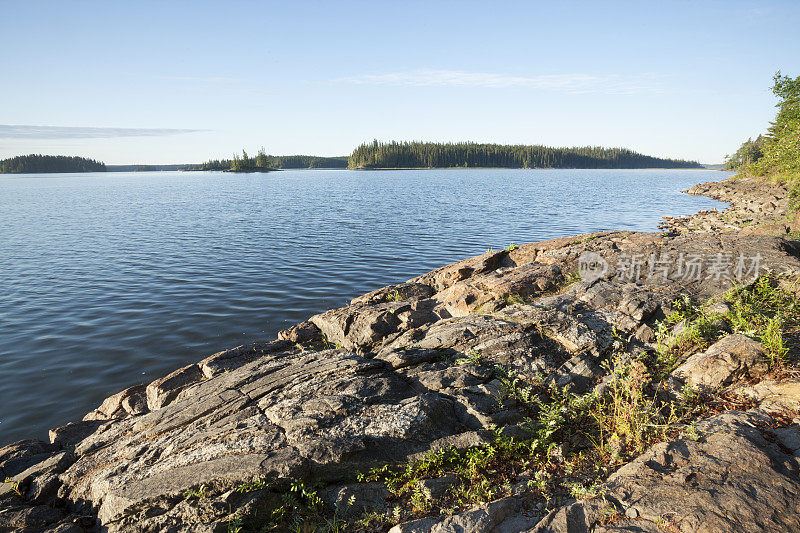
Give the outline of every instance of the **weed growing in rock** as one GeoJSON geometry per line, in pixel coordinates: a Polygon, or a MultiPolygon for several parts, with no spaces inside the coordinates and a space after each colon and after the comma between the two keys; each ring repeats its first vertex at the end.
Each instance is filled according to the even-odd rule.
{"type": "Polygon", "coordinates": [[[433,510],[454,512],[478,503],[486,502],[507,494],[519,474],[525,469],[534,466],[535,460],[530,443],[501,437],[498,433],[490,444],[465,450],[450,449],[431,452],[423,459],[399,466],[384,466],[359,475],[358,479],[363,482],[378,481],[384,482],[392,494],[394,499],[407,504],[406,518],[423,515],[433,510]],[[421,487],[421,480],[439,478],[446,474],[454,475],[454,482],[438,500],[432,500],[421,487]]]}
{"type": "Polygon", "coordinates": [[[196,499],[201,500],[206,498],[207,494],[207,489],[206,485],[202,485],[196,489],[191,489],[184,492],[184,498],[189,499],[196,499]]]}
{"type": "Polygon", "coordinates": [[[702,306],[688,298],[683,298],[675,302],[673,311],[659,326],[657,333],[657,377],[661,377],[675,368],[685,356],[705,348],[728,333],[741,333],[761,341],[767,352],[771,369],[784,364],[788,351],[784,338],[787,330],[800,327],[800,303],[790,290],[782,286],[779,279],[773,275],[765,275],[748,285],[736,286],[724,296],[720,305],[702,306]]]}
{"type": "MultiPolygon", "coordinates": [[[[544,512],[570,498],[602,497],[601,482],[618,467],[656,443],[682,434],[686,439],[700,438],[692,421],[717,409],[748,408],[723,395],[711,399],[686,386],[677,402],[668,401],[657,394],[663,379],[687,356],[705,348],[729,332],[744,333],[762,341],[775,368],[788,356],[787,331],[800,328],[800,306],[790,290],[774,276],[766,276],[747,286],[735,287],[719,301],[701,304],[685,298],[675,302],[673,311],[659,327],[656,350],[631,355],[629,338],[617,334],[614,351],[604,365],[608,373],[603,384],[588,394],[576,394],[568,388],[546,383],[542,376],[531,376],[502,365],[492,364],[495,377],[500,381],[502,400],[514,400],[526,419],[515,427],[496,430],[489,443],[468,449],[449,448],[428,453],[424,458],[404,464],[387,464],[357,475],[358,482],[382,482],[390,492],[388,511],[369,512],[349,520],[325,511],[317,493],[298,481],[282,491],[267,483],[257,482],[239,487],[240,492],[260,491],[262,503],[257,530],[342,531],[385,529],[392,524],[424,516],[456,513],[472,506],[524,491],[542,503],[544,512]],[[429,488],[434,481],[444,486],[434,498],[429,488]]],[[[490,365],[476,350],[455,358],[448,354],[445,359],[455,364],[490,365]]],[[[232,519],[230,532],[249,531],[250,518],[232,519]]],[[[619,511],[609,503],[608,522],[619,518],[619,511]]]]}
{"type": "Polygon", "coordinates": [[[293,480],[285,490],[279,490],[274,482],[259,480],[240,485],[234,491],[243,494],[258,492],[257,504],[248,516],[233,516],[228,522],[228,533],[242,533],[252,531],[325,531],[329,532],[344,531],[341,518],[334,515],[331,519],[325,516],[323,503],[315,491],[301,480],[293,480]]]}
{"type": "Polygon", "coordinates": [[[15,481],[11,478],[6,478],[3,483],[7,483],[12,485],[11,490],[16,494],[21,497],[23,494],[22,490],[20,488],[20,483],[16,481],[15,481]]]}
{"type": "MultiPolygon", "coordinates": [[[[480,352],[476,350],[472,350],[458,357],[454,361],[456,365],[461,365],[472,364],[478,366],[484,365],[487,361],[483,357],[480,352]]],[[[447,359],[450,359],[449,355],[447,359]]]]}
{"type": "Polygon", "coordinates": [[[328,338],[324,333],[321,334],[323,347],[328,350],[337,349],[341,349],[343,348],[341,344],[339,343],[331,343],[328,338]]]}
{"type": "Polygon", "coordinates": [[[573,245],[583,244],[599,238],[599,235],[595,234],[591,234],[587,236],[580,239],[576,239],[568,244],[573,245]]]}
{"type": "Polygon", "coordinates": [[[532,402],[534,398],[534,387],[528,385],[527,383],[518,372],[503,365],[495,365],[494,369],[495,375],[499,380],[505,397],[514,399],[523,404],[528,404],[532,402]]]}
{"type": "Polygon", "coordinates": [[[679,420],[676,407],[672,404],[659,405],[655,395],[647,393],[652,381],[647,368],[643,362],[638,360],[625,360],[619,355],[614,355],[606,365],[610,372],[609,379],[608,394],[599,399],[591,414],[597,424],[599,432],[599,438],[596,443],[599,449],[613,460],[631,457],[641,453],[652,444],[665,438],[668,432],[679,420]]]}
{"type": "Polygon", "coordinates": [[[535,305],[536,300],[539,298],[561,294],[571,287],[575,283],[581,279],[578,271],[569,273],[557,282],[552,284],[545,290],[538,294],[531,296],[523,296],[517,293],[509,293],[502,296],[501,301],[507,306],[519,304],[528,305],[535,305]]]}

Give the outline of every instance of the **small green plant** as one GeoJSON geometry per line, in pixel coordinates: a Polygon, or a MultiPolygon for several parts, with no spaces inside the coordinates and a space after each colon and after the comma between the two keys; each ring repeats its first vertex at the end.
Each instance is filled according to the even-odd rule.
{"type": "Polygon", "coordinates": [[[510,243],[509,247],[504,250],[507,252],[511,252],[519,248],[519,246],[512,242],[513,243],[510,243]]]}
{"type": "Polygon", "coordinates": [[[242,517],[238,516],[234,516],[234,517],[230,519],[228,523],[227,528],[228,533],[239,533],[243,530],[244,524],[242,517]]]}
{"type": "Polygon", "coordinates": [[[12,485],[11,490],[19,496],[22,496],[23,494],[20,488],[20,483],[16,481],[9,477],[5,478],[4,483],[12,485]]]}
{"type": "Polygon", "coordinates": [[[424,513],[428,511],[432,504],[426,493],[422,489],[418,481],[411,490],[409,501],[414,510],[424,513]]]}
{"type": "Polygon", "coordinates": [[[531,404],[535,396],[535,389],[524,380],[516,370],[498,364],[494,366],[494,371],[501,384],[503,391],[503,396],[507,398],[511,398],[525,405],[531,404]]]}
{"type": "Polygon", "coordinates": [[[732,331],[752,336],[761,342],[767,351],[770,364],[775,367],[783,364],[788,351],[784,341],[784,333],[789,329],[796,329],[800,323],[800,301],[787,289],[781,287],[778,279],[772,275],[766,275],[747,286],[738,286],[731,290],[726,297],[726,301],[732,310],[725,316],[730,323],[732,331]]]}
{"type": "Polygon", "coordinates": [[[683,437],[690,440],[695,441],[700,440],[700,435],[697,429],[694,421],[693,421],[685,427],[683,431],[683,437]]]}
{"type": "Polygon", "coordinates": [[[548,452],[560,442],[567,442],[574,436],[578,434],[592,434],[595,428],[590,415],[597,401],[594,394],[578,395],[571,392],[569,386],[564,387],[552,387],[549,392],[549,400],[537,399],[536,403],[538,410],[536,417],[528,420],[527,426],[533,437],[531,443],[533,449],[548,452]]]}
{"type": "Polygon", "coordinates": [[[196,499],[201,500],[207,498],[207,488],[205,484],[201,484],[197,489],[189,489],[184,492],[184,498],[189,499],[196,499]]]}
{"type": "Polygon", "coordinates": [[[681,391],[681,402],[686,406],[695,406],[698,402],[700,397],[698,391],[689,383],[685,383],[681,391]]]}
{"type": "MultiPolygon", "coordinates": [[[[370,530],[377,529],[383,529],[383,526],[387,526],[392,524],[392,520],[387,514],[376,511],[368,511],[356,520],[355,524],[362,529],[366,529],[370,530]]],[[[397,506],[394,510],[400,510],[397,506]]],[[[394,522],[395,523],[399,522],[399,519],[394,522]]]]}
{"type": "Polygon", "coordinates": [[[657,358],[652,368],[656,378],[660,378],[673,370],[686,355],[702,350],[729,332],[745,334],[762,342],[767,352],[770,365],[774,368],[783,364],[788,352],[784,337],[787,330],[797,328],[800,323],[800,301],[788,290],[782,289],[777,278],[770,274],[759,278],[749,285],[736,286],[723,296],[722,302],[726,304],[729,310],[722,313],[711,313],[703,306],[687,297],[682,297],[674,303],[674,311],[659,324],[657,331],[657,358]],[[676,326],[680,331],[675,334],[676,326]]]}
{"type": "Polygon", "coordinates": [[[228,532],[287,530],[312,531],[343,531],[341,519],[335,516],[331,520],[325,516],[323,503],[315,491],[302,480],[296,479],[290,482],[288,488],[273,481],[260,479],[252,482],[241,484],[235,488],[236,492],[243,493],[260,492],[258,499],[262,504],[263,509],[253,516],[232,516],[228,523],[228,532]]]}
{"type": "Polygon", "coordinates": [[[625,459],[638,455],[651,445],[667,437],[667,432],[681,420],[675,404],[659,405],[655,395],[649,394],[647,390],[651,384],[651,377],[644,362],[639,360],[625,360],[622,355],[615,354],[610,361],[604,363],[610,372],[611,379],[608,393],[601,399],[591,414],[597,423],[599,430],[599,437],[595,443],[603,453],[615,460],[625,459]]]}
{"type": "Polygon", "coordinates": [[[322,335],[322,343],[325,349],[329,350],[336,349],[343,349],[343,346],[339,343],[331,343],[328,338],[323,332],[322,335]]]}
{"type": "Polygon", "coordinates": [[[600,513],[601,515],[600,524],[607,525],[617,520],[622,516],[619,510],[615,505],[603,498],[604,503],[605,505],[601,508],[600,513]]]}
{"type": "Polygon", "coordinates": [[[387,294],[386,299],[388,301],[393,301],[398,302],[403,300],[401,299],[403,299],[398,290],[395,289],[387,294]]]}
{"type": "Polygon", "coordinates": [[[255,481],[241,484],[237,486],[234,490],[239,493],[246,493],[253,492],[257,490],[261,490],[270,487],[269,483],[264,480],[259,479],[255,481]]]}
{"type": "Polygon", "coordinates": [[[456,358],[455,363],[457,365],[462,365],[471,364],[479,366],[485,363],[483,356],[476,350],[472,350],[456,358]]]}
{"type": "Polygon", "coordinates": [[[572,497],[579,500],[584,499],[591,498],[597,495],[599,491],[598,487],[593,484],[586,486],[581,483],[577,482],[572,482],[567,484],[569,490],[572,497]]]}
{"type": "Polygon", "coordinates": [[[510,293],[503,296],[506,305],[511,305],[522,304],[526,303],[524,298],[518,294],[514,293],[510,293]]]}

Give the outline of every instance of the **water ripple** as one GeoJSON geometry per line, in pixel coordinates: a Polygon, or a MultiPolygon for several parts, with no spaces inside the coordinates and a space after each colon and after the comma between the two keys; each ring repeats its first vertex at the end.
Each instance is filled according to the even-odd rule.
{"type": "Polygon", "coordinates": [[[133,173],[56,176],[3,176],[0,181],[0,443],[45,434],[47,429],[78,418],[119,389],[155,378],[215,351],[256,340],[273,338],[278,330],[375,288],[407,279],[459,259],[508,245],[603,229],[654,230],[662,214],[682,215],[720,204],[679,193],[695,183],[722,177],[711,171],[435,170],[393,172],[287,171],[265,175],[237,175],[217,173],[133,173]]]}

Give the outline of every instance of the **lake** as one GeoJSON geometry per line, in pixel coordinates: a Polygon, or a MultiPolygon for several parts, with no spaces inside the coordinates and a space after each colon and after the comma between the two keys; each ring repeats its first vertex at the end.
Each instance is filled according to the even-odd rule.
{"type": "Polygon", "coordinates": [[[257,340],[273,339],[279,330],[371,290],[405,280],[451,262],[518,243],[607,229],[654,231],[662,215],[685,215],[724,204],[679,192],[698,182],[724,179],[724,172],[701,170],[460,170],[380,171],[305,170],[255,174],[175,172],[0,176],[0,445],[22,438],[45,437],[48,429],[82,417],[109,395],[136,383],[147,382],[216,351],[257,340]]]}

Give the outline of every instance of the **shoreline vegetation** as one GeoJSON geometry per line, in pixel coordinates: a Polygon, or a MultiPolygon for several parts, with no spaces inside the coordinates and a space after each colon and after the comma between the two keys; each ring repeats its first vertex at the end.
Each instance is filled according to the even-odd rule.
{"type": "Polygon", "coordinates": [[[231,159],[210,160],[202,164],[188,166],[183,170],[238,172],[267,172],[284,169],[330,169],[347,167],[347,157],[326,157],[302,155],[274,156],[267,154],[262,147],[255,157],[250,157],[244,149],[241,155],[235,153],[231,159]]]}
{"type": "Polygon", "coordinates": [[[779,70],[773,77],[772,93],[780,100],[776,105],[778,111],[767,132],[758,136],[755,140],[749,139],[734,153],[726,157],[724,169],[738,172],[734,179],[753,177],[762,178],[778,185],[784,185],[789,191],[791,215],[800,210],[800,76],[793,78],[783,75],[779,70]]]}
{"type": "Polygon", "coordinates": [[[214,171],[242,173],[265,172],[288,169],[412,170],[439,169],[699,169],[707,168],[697,162],[648,156],[621,148],[586,147],[554,148],[536,145],[509,145],[472,143],[392,142],[385,143],[376,140],[358,146],[350,156],[327,157],[308,155],[273,156],[260,149],[255,156],[249,155],[245,149],[228,159],[213,159],[200,164],[182,164],[152,165],[148,164],[110,165],[80,157],[30,155],[11,158],[0,162],[0,173],[77,172],[214,171]]]}
{"type": "Polygon", "coordinates": [[[244,149],[241,156],[235,153],[232,159],[211,160],[201,165],[189,166],[185,170],[203,170],[245,172],[265,172],[285,168],[336,168],[356,170],[415,170],[438,169],[556,169],[560,168],[579,169],[701,169],[706,167],[696,162],[647,156],[622,148],[585,147],[555,148],[537,145],[515,145],[485,144],[469,142],[454,143],[379,141],[375,140],[357,147],[349,157],[283,156],[269,156],[262,148],[256,157],[250,157],[244,149]]]}

